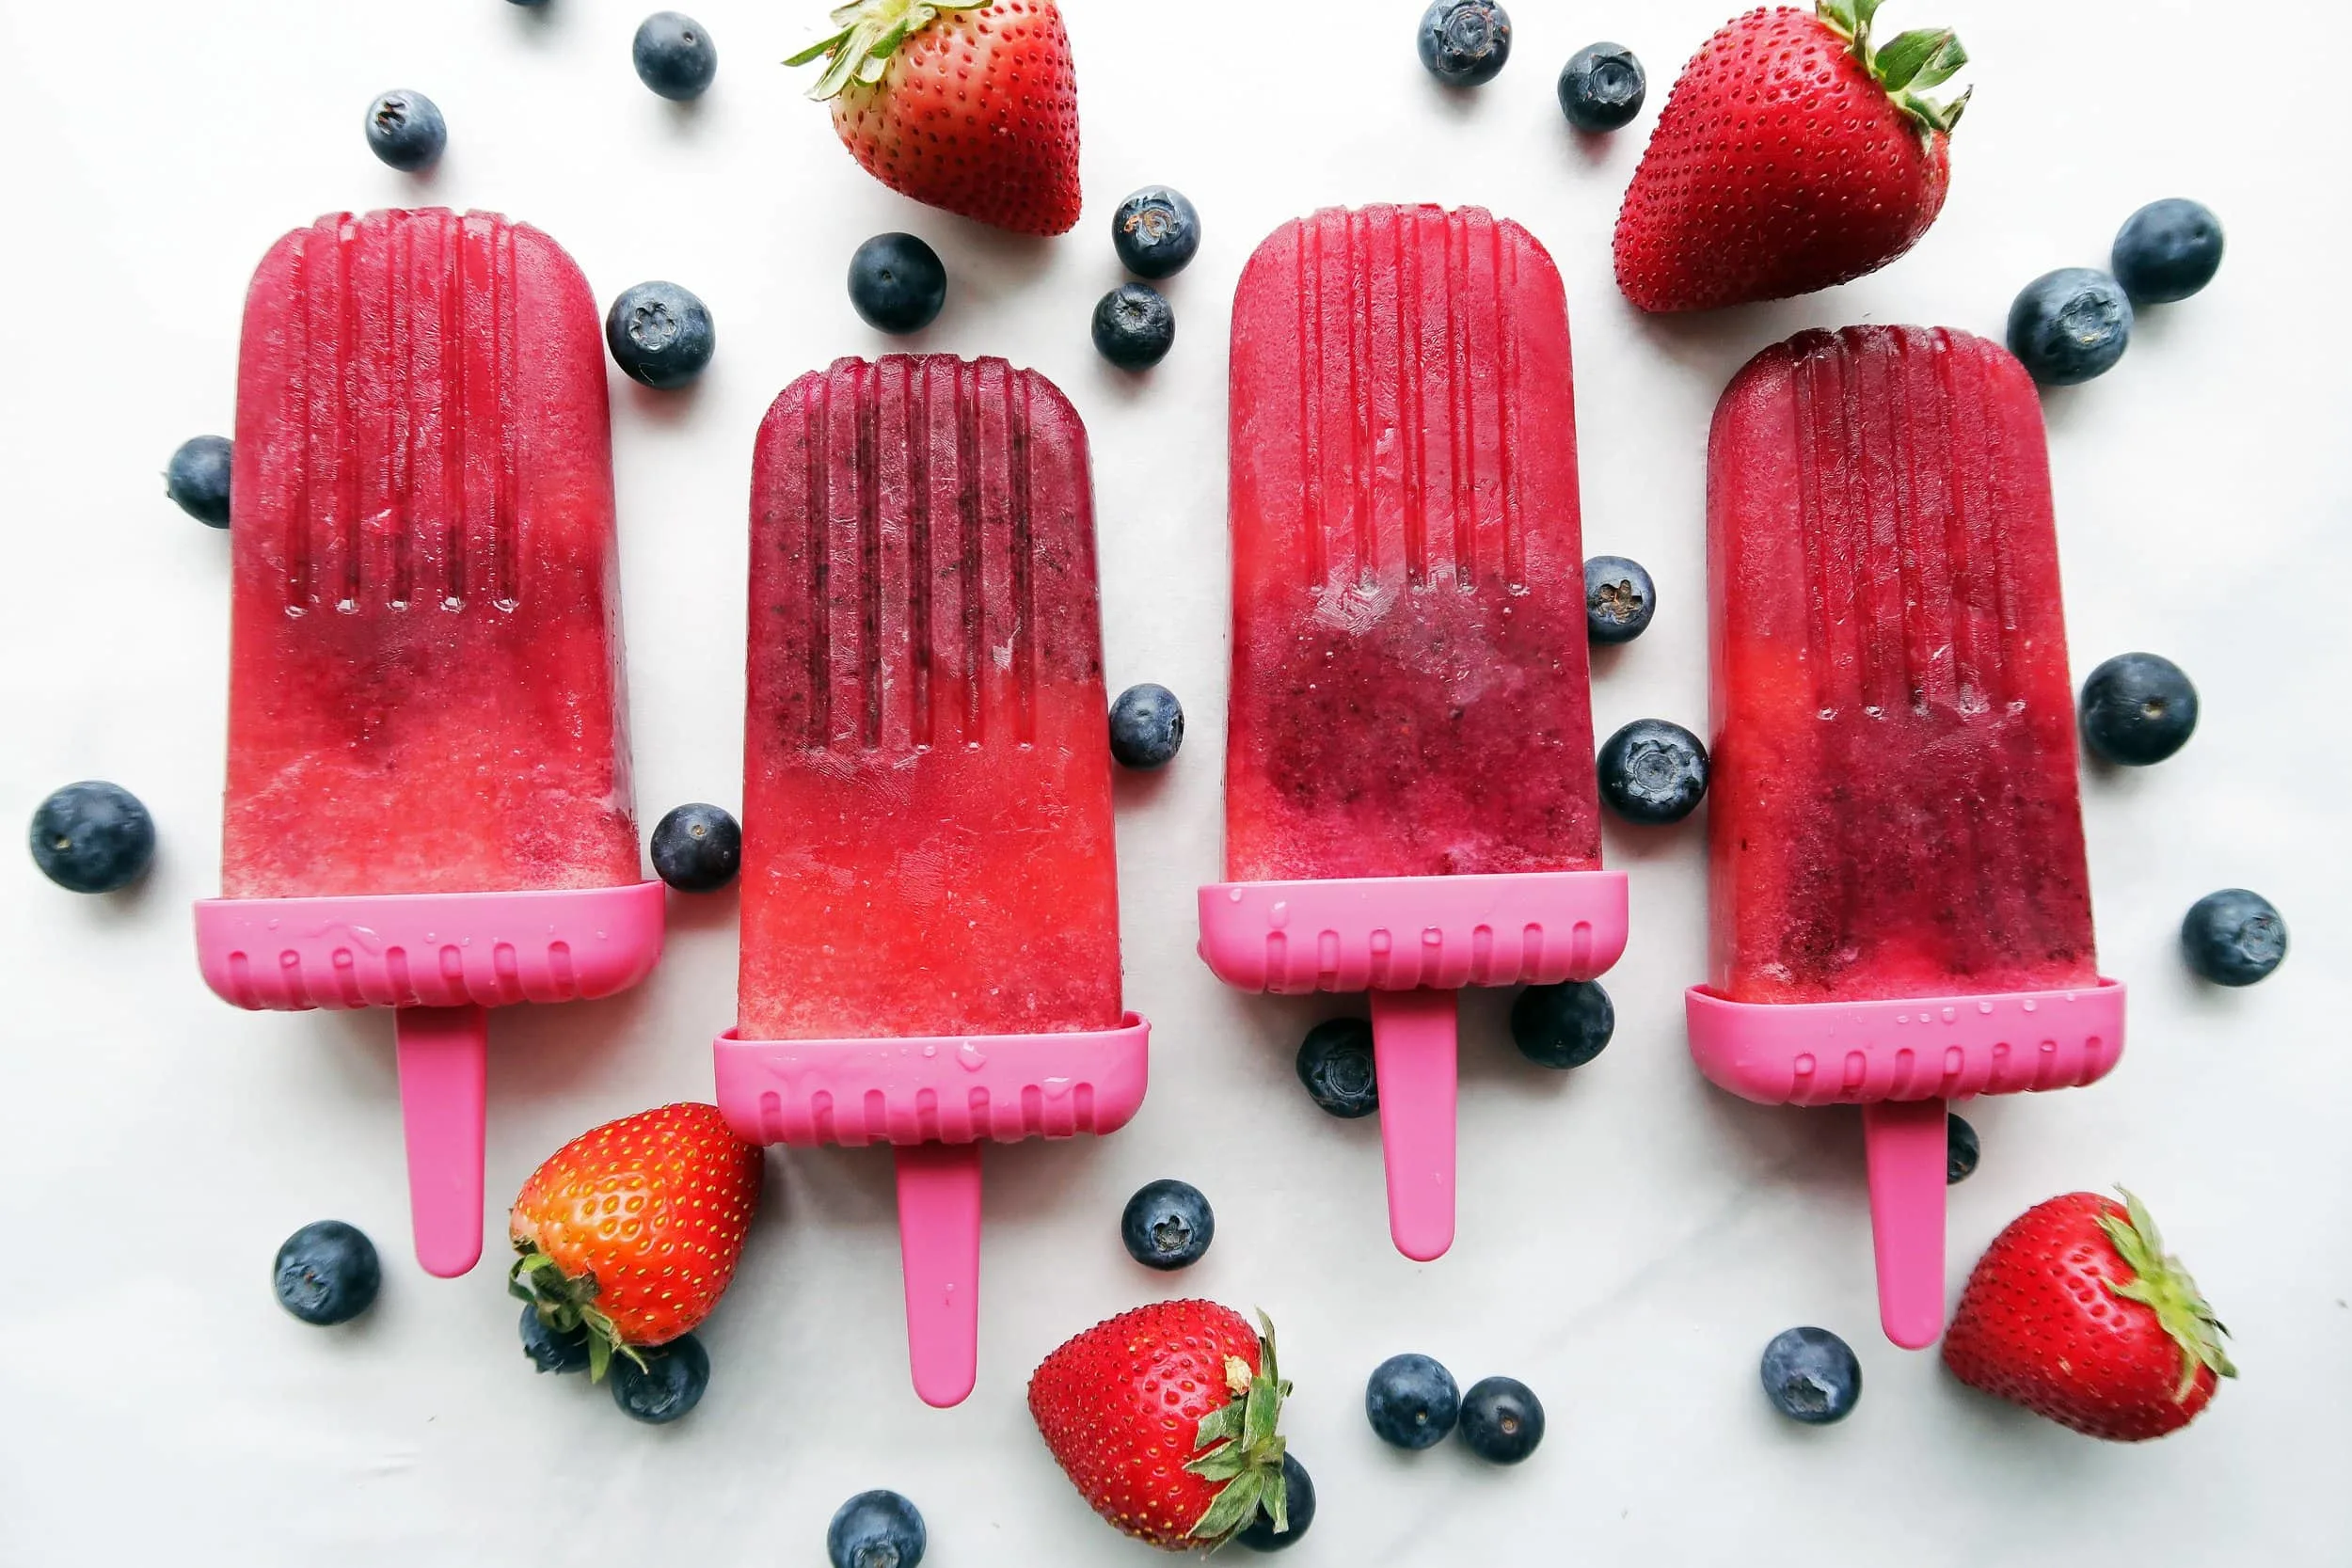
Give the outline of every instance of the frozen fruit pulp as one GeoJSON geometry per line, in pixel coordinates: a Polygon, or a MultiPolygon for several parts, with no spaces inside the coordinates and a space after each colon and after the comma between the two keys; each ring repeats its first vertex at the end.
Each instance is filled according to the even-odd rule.
{"type": "Polygon", "coordinates": [[[332,215],[281,239],[261,264],[248,293],[241,353],[233,483],[231,683],[222,886],[230,897],[495,891],[617,885],[640,879],[624,705],[607,393],[595,302],[574,262],[545,234],[489,214],[425,211],[332,215]]]}
{"type": "Polygon", "coordinates": [[[1590,869],[1599,863],[1569,341],[1564,292],[1551,261],[1525,230],[1475,210],[1382,207],[1324,213],[1282,227],[1252,257],[1235,302],[1230,412],[1234,631],[1227,783],[1227,874],[1236,880],[1590,869]]]}
{"type": "Polygon", "coordinates": [[[753,493],[739,1028],[752,1038],[815,1038],[1065,1031],[1114,1027],[1121,1017],[1111,783],[1087,442],[1075,412],[1048,380],[993,359],[891,356],[871,363],[849,358],[796,381],[772,405],[758,437],[753,493]]]}
{"type": "Polygon", "coordinates": [[[2065,988],[2096,980],[2055,531],[2040,404],[2025,371],[2003,350],[1963,333],[1902,326],[1806,333],[1752,360],[1724,395],[1710,439],[1708,524],[1714,699],[1710,844],[1714,987],[1735,1001],[1802,1002],[2065,988]]]}

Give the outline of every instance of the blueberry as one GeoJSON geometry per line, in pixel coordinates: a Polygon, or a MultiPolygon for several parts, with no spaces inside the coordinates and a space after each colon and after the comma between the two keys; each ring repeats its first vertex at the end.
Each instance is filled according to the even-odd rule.
{"type": "Polygon", "coordinates": [[[1177,754],[1184,737],[1184,719],[1180,702],[1167,688],[1146,682],[1127,689],[1113,703],[1110,711],[1110,748],[1116,762],[1132,768],[1154,768],[1164,766],[1177,754]]]}
{"type": "Polygon", "coordinates": [[[2223,257],[2224,238],[2220,224],[2210,210],[2194,200],[2169,198],[2151,203],[2134,214],[2118,233],[2110,257],[2114,275],[2136,306],[2176,302],[2199,293],[2215,276],[2223,257]]]}
{"type": "Polygon", "coordinates": [[[1427,1355],[1409,1354],[1391,1357],[1373,1371],[1366,1389],[1366,1413],[1373,1430],[1382,1440],[1404,1449],[1424,1449],[1443,1440],[1455,1427],[1460,1402],[1455,1380],[1442,1365],[1427,1355]]]}
{"type": "Polygon", "coordinates": [[[232,458],[232,442],[218,436],[199,436],[186,441],[174,451],[167,469],[167,495],[186,514],[210,526],[224,529],[230,526],[232,458]]]}
{"type": "Polygon", "coordinates": [[[1545,1416],[1542,1404],[1531,1389],[1517,1380],[1501,1376],[1482,1379],[1461,1398],[1459,1430],[1463,1442],[1479,1457],[1498,1465],[1517,1465],[1533,1453],[1544,1436],[1545,1416]]]}
{"type": "Polygon", "coordinates": [[[524,1352],[539,1372],[567,1373],[586,1370],[590,1364],[589,1331],[582,1325],[567,1333],[555,1329],[545,1321],[535,1305],[522,1307],[519,1328],[524,1352]]]}
{"type": "Polygon", "coordinates": [[[1612,41],[1588,45],[1571,57],[1558,78],[1558,97],[1563,113],[1575,130],[1602,135],[1621,128],[1637,116],[1645,99],[1646,77],[1639,59],[1628,49],[1612,41]]]}
{"type": "Polygon", "coordinates": [[[1121,263],[1132,273],[1148,279],[1162,279],[1180,272],[1196,255],[1200,240],[1200,223],[1195,207],[1183,194],[1165,186],[1147,186],[1129,195],[1113,214],[1114,247],[1121,263]]]}
{"type": "Polygon", "coordinates": [[[1286,1451],[1281,1465],[1285,1488],[1286,1529],[1277,1534],[1271,1514],[1262,1509],[1250,1524],[1232,1538],[1237,1544],[1257,1552],[1276,1552],[1295,1544],[1311,1526],[1316,1507],[1315,1490],[1311,1476],[1295,1456],[1286,1451]]]}
{"type": "Polygon", "coordinates": [[[947,282],[946,268],[935,250],[920,238],[904,232],[886,232],[866,240],[854,252],[849,268],[848,286],[852,306],[866,325],[886,333],[904,334],[918,331],[935,320],[944,307],[947,282]]]}
{"type": "Polygon", "coordinates": [[[1317,1024],[1305,1036],[1296,1056],[1296,1073],[1315,1101],[1325,1112],[1343,1119],[1356,1119],[1374,1114],[1379,1105],[1372,1028],[1365,1020],[1341,1017],[1317,1024]]]}
{"type": "Polygon", "coordinates": [[[734,816],[722,808],[705,803],[691,803],[673,809],[659,821],[651,838],[651,855],[657,874],[670,886],[686,893],[709,893],[724,887],[738,876],[741,858],[741,831],[734,816]]]}
{"type": "Polygon", "coordinates": [[[2079,721],[2082,737],[2092,752],[2113,764],[2137,767],[2159,763],[2176,753],[2190,738],[2199,718],[2199,699],[2194,686],[2177,665],[2156,655],[2130,652],[2108,659],[2095,669],[2082,689],[2079,721]]]}
{"type": "Polygon", "coordinates": [[[1625,558],[1599,555],[1584,562],[1584,584],[1590,641],[1601,644],[1620,644],[1637,638],[1653,620],[1656,594],[1649,575],[1640,564],[1625,558]]]}
{"type": "Polygon", "coordinates": [[[607,1378],[616,1405],[630,1418],[648,1424],[666,1424],[683,1418],[696,1406],[707,1388],[710,1366],[707,1351],[693,1334],[688,1333],[661,1346],[640,1349],[644,1364],[642,1369],[628,1354],[615,1354],[607,1378]]]}
{"type": "Polygon", "coordinates": [[[1862,1378],[1859,1362],[1846,1342],[1827,1330],[1799,1326],[1780,1333],[1766,1347],[1760,1362],[1760,1381],[1776,1409],[1796,1421],[1812,1425],[1830,1425],[1850,1415],[1861,1393],[1862,1378]]]}
{"type": "Polygon", "coordinates": [[[1172,309],[1162,295],[1145,284],[1126,283],[1105,294],[1096,306],[1092,323],[1092,338],[1099,352],[1115,366],[1133,371],[1147,369],[1163,359],[1172,346],[1176,327],[1172,309]]]}
{"type": "Polygon", "coordinates": [[[152,820],[141,801],[119,785],[101,781],[87,781],[67,785],[47,797],[34,814],[28,837],[32,856],[44,876],[72,892],[89,894],[112,892],[136,879],[151,863],[156,843],[152,820]]]}
{"type": "Polygon", "coordinates": [[[2090,380],[2111,369],[2127,348],[2133,325],[2132,305],[2120,285],[2109,275],[2089,268],[2068,268],[2048,273],[2028,285],[2014,300],[2008,318],[2007,343],[2037,383],[2051,386],[2075,385],[2090,380]]]}
{"type": "Polygon", "coordinates": [[[1618,730],[1601,746],[1597,764],[1601,799],[1631,822],[1654,825],[1677,822],[1689,816],[1704,798],[1708,777],[1708,757],[1698,737],[1680,726],[1660,720],[1638,720],[1618,730]]]}
{"type": "Polygon", "coordinates": [[[370,148],[384,164],[405,172],[421,171],[436,163],[444,151],[447,136],[445,119],[437,105],[423,94],[398,88],[377,97],[369,107],[365,129],[370,148]]]}
{"type": "Polygon", "coordinates": [[[927,1547],[927,1531],[921,1513],[907,1497],[889,1490],[870,1490],[851,1497],[836,1511],[825,1537],[831,1568],[918,1568],[927,1547]]]}
{"type": "Polygon", "coordinates": [[[1975,1172],[1979,1163],[1980,1148],[1979,1136],[1972,1125],[1957,1114],[1947,1115],[1947,1186],[1963,1181],[1975,1172]]]}
{"type": "Polygon", "coordinates": [[[1121,1215],[1120,1235],[1127,1251],[1138,1262],[1159,1271],[1172,1271],[1188,1266],[1202,1258],[1215,1237],[1215,1216],[1207,1198],[1195,1187],[1178,1180],[1159,1180],[1143,1186],[1130,1198],[1121,1215]]]}
{"type": "Polygon", "coordinates": [[[1452,87],[1475,87],[1492,80],[1506,64],[1511,43],[1511,26],[1505,9],[1488,0],[1435,0],[1422,18],[1417,41],[1422,63],[1438,81],[1452,87]]]}
{"type": "Polygon", "coordinates": [[[692,19],[675,11],[660,11],[648,16],[637,29],[631,49],[635,71],[645,87],[665,99],[681,102],[698,98],[714,80],[718,63],[715,46],[707,30],[692,19]]]}
{"type": "Polygon", "coordinates": [[[656,280],[635,285],[617,297],[607,315],[606,331],[608,345],[620,368],[635,381],[652,388],[669,389],[685,385],[700,373],[711,359],[715,346],[715,328],[708,309],[697,296],[675,283],[656,280]]]}
{"type": "Polygon", "coordinates": [[[347,1223],[328,1220],[307,1225],[289,1237],[278,1249],[274,1262],[274,1284],[278,1302],[289,1312],[309,1324],[328,1325],[345,1323],[364,1312],[376,1298],[382,1278],[377,1252],[366,1235],[347,1223]]]}
{"type": "Polygon", "coordinates": [[[2200,899],[2189,911],[2181,928],[2182,948],[2189,967],[2205,979],[2223,986],[2244,987],[2264,979],[2277,968],[2288,951],[2288,931],[2280,913],[2266,898],[2244,889],[2225,889],[2200,899]]]}
{"type": "Polygon", "coordinates": [[[1514,1003],[1509,1020],[1513,1038],[1521,1053],[1538,1066],[1565,1069],[1588,1064],[1609,1044],[1613,1033],[1614,1019],[1613,1002],[1598,982],[1572,982],[1529,987],[1514,1003]]]}

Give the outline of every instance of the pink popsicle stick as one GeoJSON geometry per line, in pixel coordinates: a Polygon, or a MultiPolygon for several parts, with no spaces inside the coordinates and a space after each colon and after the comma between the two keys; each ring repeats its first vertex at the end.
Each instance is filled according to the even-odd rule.
{"type": "Polygon", "coordinates": [[[485,1007],[470,1005],[452,1007],[411,1006],[396,1009],[397,1056],[416,1255],[426,1272],[444,1278],[464,1275],[477,1263],[483,1250],[484,1222],[487,1017],[485,1007]]]}
{"type": "Polygon", "coordinates": [[[1448,990],[1373,990],[1371,1007],[1391,1237],[1400,1253],[1425,1262],[1442,1256],[1453,1244],[1455,1224],[1455,1151],[1458,1010],[1455,993],[1448,990]]]}
{"type": "Polygon", "coordinates": [[[1943,1327],[1947,1140],[1946,1101],[1939,1100],[1874,1102],[1862,1107],[1874,1248],[1883,1328],[1891,1342],[1907,1349],[1922,1349],[1935,1341],[1943,1327]]]}
{"type": "Polygon", "coordinates": [[[981,1170],[977,1143],[900,1145],[895,1148],[910,1362],[914,1388],[926,1404],[943,1408],[959,1404],[970,1394],[976,1383],[981,1195],[981,1170]]]}

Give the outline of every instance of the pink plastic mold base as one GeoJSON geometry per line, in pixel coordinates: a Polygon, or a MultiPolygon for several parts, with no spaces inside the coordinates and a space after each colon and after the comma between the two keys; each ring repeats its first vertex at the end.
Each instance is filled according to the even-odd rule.
{"type": "Polygon", "coordinates": [[[1117,1029],[1033,1035],[775,1041],[740,1039],[732,1030],[714,1042],[717,1104],[738,1134],[762,1145],[895,1145],[910,1362],[914,1390],[930,1406],[953,1406],[968,1397],[976,1383],[981,1192],[978,1143],[1110,1133],[1128,1123],[1141,1104],[1148,1083],[1149,1023],[1130,1012],[1117,1029]]]}
{"type": "Polygon", "coordinates": [[[604,997],[632,986],[651,971],[662,949],[663,884],[649,881],[626,887],[556,891],[200,901],[195,908],[199,960],[208,986],[226,1001],[253,1011],[394,1007],[399,1077],[417,1257],[427,1272],[449,1278],[466,1273],[478,1262],[483,1248],[487,1008],[527,1001],[548,1003],[604,997]]]}
{"type": "Polygon", "coordinates": [[[1623,872],[1591,871],[1216,884],[1200,890],[1200,955],[1220,979],[1242,990],[1280,994],[1370,990],[1391,1237],[1405,1256],[1426,1262],[1446,1253],[1454,1236],[1457,1017],[1454,991],[1463,987],[1554,983],[1595,978],[1617,961],[1629,939],[1628,883],[1623,872]]]}
{"type": "Polygon", "coordinates": [[[1894,1344],[1916,1350],[1932,1343],[1943,1329],[1947,1101],[1975,1096],[2088,1085],[2113,1069],[2123,1047],[2124,987],[2104,979],[2093,987],[2042,992],[1788,1005],[1735,1003],[1699,987],[1686,992],[1687,1027],[1693,1059],[1710,1082],[1758,1103],[1815,1106],[1853,1102],[1863,1107],[1874,1249],[1883,1327],[1894,1344]]]}

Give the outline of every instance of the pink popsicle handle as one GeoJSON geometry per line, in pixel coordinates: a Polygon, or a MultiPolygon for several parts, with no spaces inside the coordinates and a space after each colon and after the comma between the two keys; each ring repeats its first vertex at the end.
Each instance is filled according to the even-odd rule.
{"type": "Polygon", "coordinates": [[[1932,1344],[1943,1328],[1947,1135],[1946,1101],[1938,1100],[1873,1102],[1863,1107],[1867,1164],[1879,1296],[1883,1332],[1894,1344],[1915,1351],[1932,1344]]]}
{"type": "Polygon", "coordinates": [[[484,1224],[487,1013],[480,1005],[450,1007],[413,1006],[396,1009],[397,1057],[416,1255],[426,1272],[444,1278],[464,1275],[479,1261],[483,1248],[484,1224]]]}
{"type": "Polygon", "coordinates": [[[927,1143],[898,1146],[895,1149],[910,1361],[914,1389],[927,1404],[943,1408],[961,1403],[976,1383],[981,1194],[978,1145],[927,1143]]]}
{"type": "Polygon", "coordinates": [[[1434,1260],[1451,1248],[1455,1227],[1455,1151],[1458,1010],[1455,993],[1450,990],[1372,991],[1371,1006],[1391,1238],[1401,1253],[1419,1261],[1434,1260]]]}

